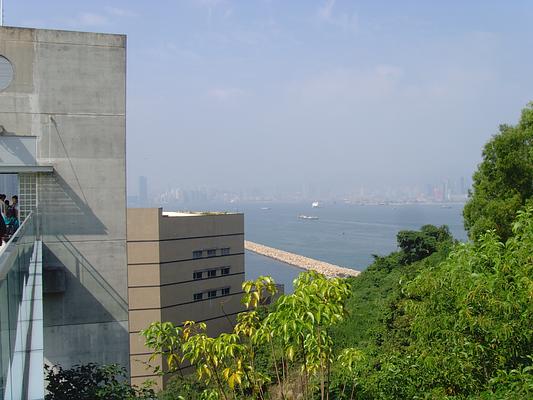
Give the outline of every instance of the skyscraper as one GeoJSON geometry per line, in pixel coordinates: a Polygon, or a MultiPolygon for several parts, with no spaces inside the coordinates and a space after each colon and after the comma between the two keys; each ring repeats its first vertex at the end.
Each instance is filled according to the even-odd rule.
{"type": "Polygon", "coordinates": [[[148,186],[147,177],[145,176],[139,176],[139,193],[138,198],[139,206],[141,207],[145,207],[149,206],[148,201],[148,186]]]}
{"type": "Polygon", "coordinates": [[[467,189],[465,179],[466,178],[462,177],[460,179],[460,194],[463,195],[467,194],[467,189]]]}

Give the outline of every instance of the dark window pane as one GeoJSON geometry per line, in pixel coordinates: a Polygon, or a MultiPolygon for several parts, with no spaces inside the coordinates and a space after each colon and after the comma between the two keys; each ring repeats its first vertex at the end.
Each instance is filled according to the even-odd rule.
{"type": "Polygon", "coordinates": [[[201,258],[203,253],[204,252],[200,250],[198,251],[193,251],[193,258],[201,258]]]}
{"type": "Polygon", "coordinates": [[[198,280],[198,279],[202,279],[203,275],[203,272],[199,271],[200,272],[193,272],[193,279],[198,280]]]}

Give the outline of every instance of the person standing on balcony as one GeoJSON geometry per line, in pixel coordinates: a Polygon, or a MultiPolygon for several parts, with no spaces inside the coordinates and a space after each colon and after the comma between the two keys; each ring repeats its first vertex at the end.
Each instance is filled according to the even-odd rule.
{"type": "Polygon", "coordinates": [[[18,205],[18,196],[13,194],[11,202],[11,206],[15,209],[15,217],[19,223],[20,224],[19,214],[18,205]]]}
{"type": "Polygon", "coordinates": [[[19,226],[18,216],[18,212],[16,208],[13,204],[10,205],[8,200],[5,201],[6,209],[6,215],[5,222],[7,230],[7,235],[11,236],[15,233],[19,226]]]}

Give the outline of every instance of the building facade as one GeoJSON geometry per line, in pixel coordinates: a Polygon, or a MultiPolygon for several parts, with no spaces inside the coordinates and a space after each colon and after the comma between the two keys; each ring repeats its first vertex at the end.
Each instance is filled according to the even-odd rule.
{"type": "MultiPolygon", "coordinates": [[[[133,384],[140,384],[148,379],[155,381],[162,388],[167,380],[155,375],[146,367],[151,353],[144,345],[144,340],[138,333],[153,321],[169,321],[179,325],[188,320],[207,322],[209,335],[216,335],[225,331],[231,331],[237,314],[244,310],[240,302],[244,277],[244,214],[208,213],[166,213],[156,208],[129,208],[127,216],[128,280],[131,380],[133,384]]],[[[165,371],[163,360],[156,360],[150,364],[160,366],[165,371]]]]}
{"type": "Polygon", "coordinates": [[[125,163],[126,115],[125,100],[126,78],[126,36],[20,28],[0,27],[0,174],[18,174],[21,217],[39,209],[42,239],[44,352],[45,362],[66,367],[87,362],[129,364],[126,240],[126,168],[125,163]]]}

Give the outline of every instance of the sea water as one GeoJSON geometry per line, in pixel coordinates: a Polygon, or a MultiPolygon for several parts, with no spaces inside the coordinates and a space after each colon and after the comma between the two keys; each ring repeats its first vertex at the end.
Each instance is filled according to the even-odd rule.
{"type": "MultiPolygon", "coordinates": [[[[357,270],[364,270],[373,260],[372,254],[384,256],[397,249],[396,236],[400,230],[415,230],[426,224],[447,225],[455,238],[462,241],[468,239],[463,227],[462,210],[464,204],[452,204],[443,206],[438,204],[380,205],[326,204],[319,208],[312,208],[310,203],[258,203],[217,205],[218,210],[236,211],[245,212],[245,238],[250,241],[357,270]],[[301,215],[318,216],[318,220],[307,220],[297,218],[301,215]]],[[[301,270],[280,262],[246,251],[246,279],[254,279],[260,275],[271,275],[278,282],[284,284],[286,292],[292,292],[292,282],[301,270]]]]}

